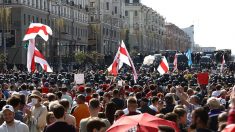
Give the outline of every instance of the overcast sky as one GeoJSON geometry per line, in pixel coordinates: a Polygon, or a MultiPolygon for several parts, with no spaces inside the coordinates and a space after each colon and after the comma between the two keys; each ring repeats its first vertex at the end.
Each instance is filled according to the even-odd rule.
{"type": "Polygon", "coordinates": [[[170,22],[176,25],[181,28],[187,27],[194,24],[195,32],[195,43],[201,46],[205,47],[210,46],[215,47],[218,49],[232,49],[232,52],[235,53],[235,14],[234,16],[235,9],[234,4],[235,6],[235,0],[141,0],[143,4],[147,5],[147,6],[152,8],[162,15],[162,16],[166,18],[166,22],[170,22]]]}

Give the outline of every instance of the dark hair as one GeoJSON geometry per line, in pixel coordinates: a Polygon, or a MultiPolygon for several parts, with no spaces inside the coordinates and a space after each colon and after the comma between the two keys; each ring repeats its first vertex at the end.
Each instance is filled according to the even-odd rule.
{"type": "Polygon", "coordinates": [[[56,94],[59,100],[60,98],[61,100],[62,94],[62,92],[60,91],[56,93],[56,94]]]}
{"type": "Polygon", "coordinates": [[[23,90],[26,90],[27,89],[27,85],[25,83],[23,84],[22,84],[20,88],[23,90]]]}
{"type": "Polygon", "coordinates": [[[48,101],[50,102],[55,100],[56,98],[55,94],[48,94],[48,101]]]}
{"type": "Polygon", "coordinates": [[[77,99],[78,99],[83,102],[85,102],[85,96],[83,94],[79,94],[77,97],[77,99]]]}
{"type": "Polygon", "coordinates": [[[69,107],[69,101],[67,99],[63,99],[59,101],[59,105],[60,104],[66,109],[70,108],[69,107]]]}
{"type": "Polygon", "coordinates": [[[115,96],[120,94],[119,93],[118,89],[114,89],[113,92],[114,97],[115,96]]]}
{"type": "Polygon", "coordinates": [[[195,120],[198,116],[200,119],[200,121],[206,125],[208,121],[209,118],[208,113],[204,108],[200,107],[201,108],[196,109],[193,111],[195,115],[195,120]]]}
{"type": "Polygon", "coordinates": [[[89,87],[86,87],[85,89],[86,93],[91,93],[92,91],[93,90],[89,87]]]}
{"type": "Polygon", "coordinates": [[[67,92],[68,91],[67,87],[62,87],[61,91],[63,92],[67,92]]]}
{"type": "Polygon", "coordinates": [[[8,98],[7,103],[8,104],[14,107],[15,107],[20,104],[21,101],[19,97],[14,95],[12,97],[8,98]]]}
{"type": "Polygon", "coordinates": [[[154,96],[153,96],[151,100],[152,104],[158,101],[160,99],[158,97],[154,96]]]}
{"type": "Polygon", "coordinates": [[[181,108],[177,108],[173,110],[174,113],[178,115],[178,117],[182,117],[187,113],[185,109],[181,108]]]}
{"type": "Polygon", "coordinates": [[[105,113],[103,112],[99,112],[98,115],[99,118],[101,118],[105,119],[106,117],[105,113]]]}
{"type": "Polygon", "coordinates": [[[58,104],[53,107],[53,112],[56,119],[59,119],[63,117],[65,112],[65,109],[62,105],[58,104]]]}
{"type": "Polygon", "coordinates": [[[172,128],[168,126],[159,125],[161,126],[158,126],[158,130],[160,130],[162,132],[174,132],[176,131],[172,128]]]}
{"type": "Polygon", "coordinates": [[[89,120],[86,127],[87,131],[88,132],[93,132],[93,129],[95,129],[99,130],[104,127],[106,127],[106,124],[98,118],[94,118],[94,119],[89,120]]]}
{"type": "Polygon", "coordinates": [[[176,123],[178,122],[178,117],[176,113],[170,112],[172,113],[167,113],[164,118],[167,120],[172,121],[176,123]]]}
{"type": "Polygon", "coordinates": [[[172,95],[169,95],[165,96],[165,101],[167,105],[169,105],[173,104],[173,99],[172,95]]]}
{"type": "Polygon", "coordinates": [[[100,103],[98,99],[94,98],[92,98],[89,102],[89,106],[91,109],[95,109],[100,107],[100,103]]]}

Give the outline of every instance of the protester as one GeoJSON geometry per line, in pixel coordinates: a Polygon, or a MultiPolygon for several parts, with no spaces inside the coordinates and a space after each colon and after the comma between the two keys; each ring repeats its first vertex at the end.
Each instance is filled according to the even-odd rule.
{"type": "Polygon", "coordinates": [[[2,111],[1,111],[3,115],[4,122],[0,127],[0,132],[29,132],[29,130],[28,126],[20,121],[14,119],[15,115],[14,108],[10,105],[5,105],[2,109],[2,111]]]}
{"type": "Polygon", "coordinates": [[[55,105],[53,109],[54,117],[55,115],[56,121],[54,123],[48,126],[44,129],[44,132],[66,132],[64,131],[72,132],[76,132],[75,127],[72,125],[67,124],[64,119],[65,117],[65,112],[66,112],[63,106],[61,105],[55,105]]]}

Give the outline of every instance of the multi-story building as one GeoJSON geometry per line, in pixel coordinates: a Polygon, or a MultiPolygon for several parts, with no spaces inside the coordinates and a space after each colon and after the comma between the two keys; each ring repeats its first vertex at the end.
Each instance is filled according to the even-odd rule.
{"type": "Polygon", "coordinates": [[[165,26],[166,30],[165,33],[166,37],[165,42],[165,49],[174,50],[182,51],[186,51],[189,47],[190,49],[191,44],[190,37],[181,29],[175,25],[171,23],[166,23],[165,26]]]}
{"type": "MultiPolygon", "coordinates": [[[[6,9],[9,7],[11,11],[9,15],[11,16],[9,22],[9,29],[14,31],[14,38],[15,42],[11,46],[7,45],[8,53],[8,63],[15,64],[26,64],[26,49],[24,46],[26,42],[21,42],[27,28],[31,22],[37,22],[46,24],[50,26],[53,30],[53,34],[50,38],[48,42],[44,42],[40,37],[36,38],[37,46],[46,57],[54,69],[58,67],[59,63],[63,64],[64,68],[69,66],[68,64],[73,61],[72,54],[76,51],[84,51],[87,49],[88,41],[88,4],[87,0],[10,0],[0,1],[2,5],[4,4],[6,9]]],[[[1,27],[7,24],[1,23],[1,27]]]]}
{"type": "Polygon", "coordinates": [[[99,53],[101,53],[107,58],[104,60],[109,61],[106,59],[113,59],[112,57],[115,53],[121,39],[120,35],[121,33],[121,28],[123,21],[124,7],[124,1],[116,0],[89,0],[89,22],[90,26],[89,33],[89,50],[95,50],[99,53]]]}
{"type": "Polygon", "coordinates": [[[128,24],[127,26],[129,31],[129,42],[131,50],[134,49],[142,53],[144,53],[148,54],[152,52],[153,53],[160,50],[164,48],[164,34],[165,26],[164,28],[165,20],[160,14],[153,10],[153,9],[141,4],[142,3],[138,0],[126,0],[125,3],[125,18],[128,24]]]}
{"type": "Polygon", "coordinates": [[[184,28],[181,29],[190,37],[191,44],[190,49],[191,47],[191,51],[194,51],[195,44],[194,39],[194,25],[191,25],[191,26],[184,28]]]}

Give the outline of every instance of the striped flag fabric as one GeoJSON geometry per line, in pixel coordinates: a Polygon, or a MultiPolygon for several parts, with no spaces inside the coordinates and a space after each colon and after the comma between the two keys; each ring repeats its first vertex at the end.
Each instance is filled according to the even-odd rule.
{"type": "Polygon", "coordinates": [[[165,57],[163,57],[157,69],[160,74],[161,75],[162,75],[168,72],[169,70],[169,66],[167,61],[165,57]]]}
{"type": "Polygon", "coordinates": [[[46,72],[53,72],[51,68],[45,58],[35,46],[35,41],[36,40],[33,39],[29,40],[29,43],[27,55],[27,66],[28,72],[35,72],[36,68],[36,65],[34,64],[39,63],[41,65],[42,69],[46,72]]]}
{"type": "Polygon", "coordinates": [[[38,35],[41,36],[46,42],[49,38],[49,35],[52,35],[52,31],[50,27],[46,25],[39,23],[31,23],[29,26],[23,39],[23,41],[26,41],[32,39],[36,39],[34,38],[38,35]]]}
{"type": "Polygon", "coordinates": [[[132,69],[133,74],[134,78],[135,83],[136,82],[138,78],[136,70],[133,62],[131,58],[123,41],[122,41],[120,46],[119,47],[113,62],[109,67],[108,69],[109,73],[115,76],[117,76],[118,72],[118,70],[123,66],[123,62],[124,63],[131,67],[132,69]]]}

